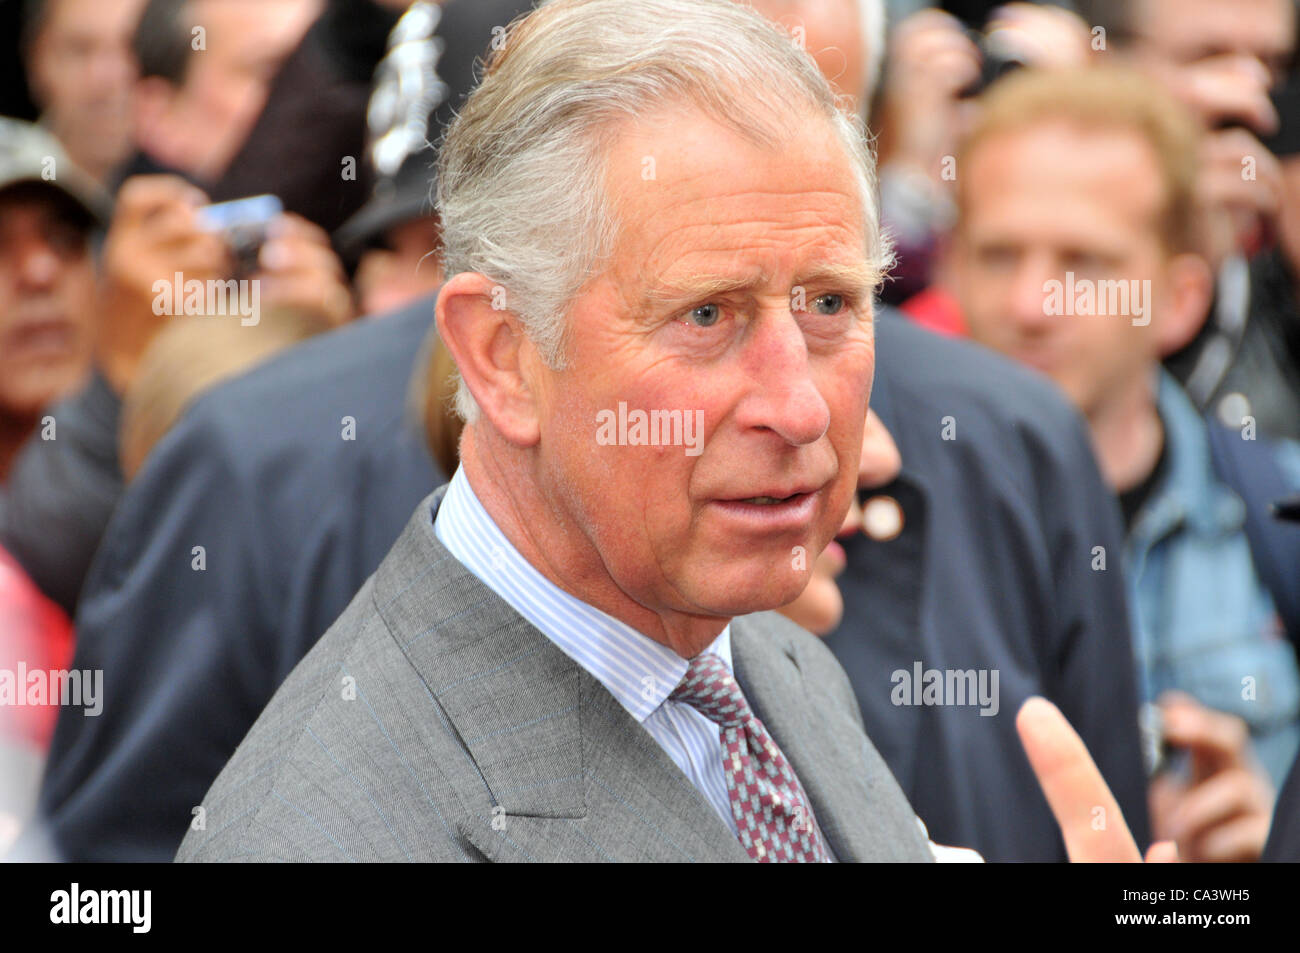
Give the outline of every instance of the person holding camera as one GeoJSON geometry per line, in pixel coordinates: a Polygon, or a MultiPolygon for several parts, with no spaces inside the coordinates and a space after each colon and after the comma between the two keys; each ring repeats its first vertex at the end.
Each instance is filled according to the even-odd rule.
{"type": "MultiPolygon", "coordinates": [[[[233,257],[224,236],[202,227],[198,210],[208,199],[199,189],[174,176],[145,176],[129,179],[119,192],[97,272],[94,302],[97,311],[93,365],[87,386],[51,411],[58,439],[45,440],[35,433],[20,451],[0,500],[0,541],[24,567],[40,588],[66,611],[74,613],[81,584],[123,485],[117,446],[121,402],[134,380],[141,361],[159,331],[175,318],[156,309],[159,283],[221,281],[233,277],[233,257]]],[[[288,308],[309,315],[322,329],[342,324],[353,316],[345,276],[323,230],[299,217],[286,213],[267,223],[267,238],[257,253],[257,268],[245,280],[256,281],[261,308],[288,308]]],[[[258,328],[243,328],[251,337],[258,328]]]]}

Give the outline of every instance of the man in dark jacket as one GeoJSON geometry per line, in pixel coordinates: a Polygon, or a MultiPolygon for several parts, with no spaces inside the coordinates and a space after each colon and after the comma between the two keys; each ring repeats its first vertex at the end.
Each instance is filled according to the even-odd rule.
{"type": "Polygon", "coordinates": [[[405,414],[407,379],[430,321],[432,301],[425,299],[397,314],[316,338],[204,397],[159,444],[117,508],[90,573],[79,615],[78,663],[104,670],[106,706],[100,718],[59,721],[41,801],[55,842],[70,859],[170,861],[204,793],[279,684],[338,615],[396,538],[416,502],[442,481],[405,414]]]}
{"type": "Polygon", "coordinates": [[[1137,740],[1136,692],[1122,575],[1117,560],[1122,544],[1121,523],[1094,461],[1081,420],[1048,383],[962,341],[933,335],[887,313],[878,322],[878,369],[871,405],[894,437],[904,465],[893,484],[863,493],[865,532],[844,543],[848,565],[839,580],[845,603],[845,617],[827,643],[850,676],[870,734],[936,842],[977,848],[988,861],[1045,861],[1066,859],[1050,813],[1016,740],[1014,715],[1028,694],[1041,694],[1053,699],[1084,738],[1141,845],[1146,834],[1144,776],[1137,740]],[[933,674],[970,687],[965,699],[927,694],[933,674]]]}

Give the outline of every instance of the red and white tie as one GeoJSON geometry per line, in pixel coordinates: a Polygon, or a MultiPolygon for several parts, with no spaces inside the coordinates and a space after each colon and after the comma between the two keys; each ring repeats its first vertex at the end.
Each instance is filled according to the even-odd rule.
{"type": "Polygon", "coordinates": [[[669,698],[690,705],[722,729],[724,773],[740,841],[753,859],[759,862],[824,862],[829,859],[806,796],[794,772],[760,720],[754,714],[725,662],[715,654],[700,654],[690,661],[686,676],[669,698]]]}

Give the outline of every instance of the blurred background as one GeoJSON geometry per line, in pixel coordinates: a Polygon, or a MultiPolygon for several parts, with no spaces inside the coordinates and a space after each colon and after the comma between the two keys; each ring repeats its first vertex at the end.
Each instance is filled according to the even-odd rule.
{"type": "MultiPolygon", "coordinates": [[[[1124,527],[1126,589],[1135,668],[1147,714],[1149,802],[1155,832],[1179,838],[1186,859],[1257,859],[1276,797],[1300,746],[1300,542],[1269,508],[1300,489],[1300,317],[1300,92],[1294,0],[1107,0],[997,4],[975,0],[758,0],[752,5],[801,41],[876,140],[882,217],[897,259],[880,301],[936,335],[968,339],[1048,378],[1078,411],[1124,527]],[[1217,775],[1218,802],[1190,820],[1192,791],[1217,775]]],[[[438,138],[512,20],[532,6],[522,0],[0,0],[0,436],[0,671],[63,671],[73,663],[84,584],[120,499],[200,395],[315,337],[428,300],[443,280],[432,188],[438,138]],[[257,321],[239,320],[185,283],[258,281],[257,321]]],[[[0,855],[32,823],[60,706],[5,702],[0,680],[0,855]]],[[[445,406],[455,368],[433,343],[419,398],[437,462],[450,473],[460,426],[445,406]]],[[[82,857],[84,833],[61,836],[49,855],[82,857]]],[[[838,622],[811,608],[799,620],[830,633],[838,622]]]]}

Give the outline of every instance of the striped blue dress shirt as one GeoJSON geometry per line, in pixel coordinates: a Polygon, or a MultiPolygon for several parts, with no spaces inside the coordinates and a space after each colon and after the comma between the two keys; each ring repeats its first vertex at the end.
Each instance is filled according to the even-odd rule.
{"type": "MultiPolygon", "coordinates": [[[[723,770],[723,752],[720,728],[688,704],[667,700],[688,671],[688,663],[669,648],[557,587],[519,554],[482,506],[462,468],[455,471],[435,518],[434,531],[441,542],[464,566],[603,685],[646,730],[706,798],[733,831],[737,832],[723,770]]],[[[719,656],[732,669],[729,625],[705,651],[719,656]]]]}

